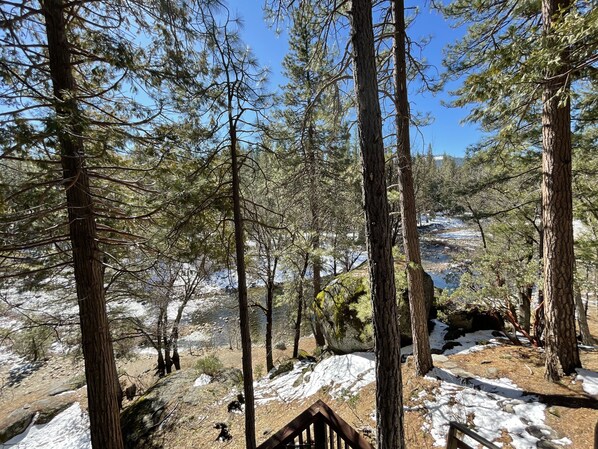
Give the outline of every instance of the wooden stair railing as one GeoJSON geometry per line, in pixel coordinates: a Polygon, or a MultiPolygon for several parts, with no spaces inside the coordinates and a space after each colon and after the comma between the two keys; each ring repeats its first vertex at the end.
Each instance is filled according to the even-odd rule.
{"type": "MultiPolygon", "coordinates": [[[[319,400],[299,415],[280,430],[256,448],[259,449],[374,449],[373,445],[369,442],[339,416],[326,404],[319,400]]],[[[475,449],[463,441],[465,435],[488,449],[499,449],[499,447],[476,433],[464,425],[456,422],[450,422],[446,449],[475,449]]]]}
{"type": "Polygon", "coordinates": [[[374,449],[372,445],[327,405],[323,401],[319,400],[299,415],[265,442],[259,445],[257,449],[362,449],[374,449]]]}
{"type": "Polygon", "coordinates": [[[446,449],[475,449],[463,441],[463,436],[467,436],[489,449],[499,449],[499,447],[476,433],[463,424],[452,421],[450,424],[446,449]]]}

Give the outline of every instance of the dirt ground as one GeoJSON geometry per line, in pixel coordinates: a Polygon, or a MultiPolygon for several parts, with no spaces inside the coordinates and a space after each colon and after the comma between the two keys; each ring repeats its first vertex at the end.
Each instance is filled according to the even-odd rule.
{"type": "MultiPolygon", "coordinates": [[[[556,384],[543,380],[543,354],[537,349],[506,344],[469,354],[449,356],[449,360],[458,364],[460,368],[481,377],[487,377],[490,367],[497,377],[507,377],[528,393],[538,395],[547,403],[546,424],[553,428],[560,436],[572,439],[571,449],[593,449],[593,430],[598,420],[598,402],[583,392],[580,383],[567,376],[556,384]]],[[[244,418],[242,414],[228,413],[226,405],[233,394],[217,384],[210,384],[205,390],[205,399],[192,407],[178,403],[175,412],[171,414],[159,441],[165,449],[213,448],[244,449],[244,418]],[[233,438],[230,442],[215,442],[219,432],[213,425],[217,422],[228,422],[233,438]]],[[[271,402],[256,408],[256,432],[258,445],[317,400],[322,399],[351,425],[362,432],[374,428],[375,386],[371,384],[356,395],[342,401],[335,400],[323,391],[304,400],[287,403],[271,402]]],[[[5,417],[11,411],[48,396],[50,391],[69,383],[76,385],[82,380],[82,361],[68,358],[55,358],[13,387],[4,386],[0,390],[0,409],[5,417]]],[[[417,399],[423,389],[434,395],[434,383],[414,376],[412,363],[410,359],[403,366],[403,384],[405,412],[405,438],[409,449],[433,448],[434,439],[422,429],[424,414],[417,399]]],[[[141,355],[131,359],[118,361],[123,386],[135,381],[141,393],[155,382],[154,372],[155,356],[141,355]]],[[[197,360],[208,354],[215,354],[226,367],[241,368],[241,351],[221,348],[182,354],[182,370],[193,370],[197,360]]],[[[598,348],[580,350],[583,367],[598,372],[598,348]]],[[[254,370],[264,372],[265,352],[263,347],[255,347],[253,353],[254,370]]],[[[274,360],[278,363],[291,358],[291,348],[275,351],[274,360]]],[[[303,338],[300,349],[312,354],[316,347],[312,338],[303,338]]],[[[591,312],[590,324],[593,335],[598,336],[598,311],[591,312]]],[[[74,397],[85,407],[85,388],[79,388],[74,397]]],[[[504,449],[510,449],[506,435],[504,449]]],[[[0,374],[5,378],[6,370],[0,368],[0,374]]]]}

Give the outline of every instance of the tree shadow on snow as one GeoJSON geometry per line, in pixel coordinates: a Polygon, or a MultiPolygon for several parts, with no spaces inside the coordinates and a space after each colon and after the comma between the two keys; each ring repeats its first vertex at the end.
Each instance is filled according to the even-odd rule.
{"type": "Polygon", "coordinates": [[[598,410],[598,401],[594,398],[579,393],[573,390],[569,390],[576,395],[572,396],[561,394],[548,394],[512,388],[499,381],[493,383],[487,379],[481,380],[474,377],[460,377],[448,371],[438,368],[434,368],[428,375],[431,377],[463,387],[471,388],[495,395],[510,399],[518,399],[524,402],[539,402],[549,406],[557,406],[576,409],[583,408],[598,410]]]}

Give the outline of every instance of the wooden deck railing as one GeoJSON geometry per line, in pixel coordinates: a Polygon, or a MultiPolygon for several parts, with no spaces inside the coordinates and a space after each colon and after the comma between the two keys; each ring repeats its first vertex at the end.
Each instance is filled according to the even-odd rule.
{"type": "Polygon", "coordinates": [[[372,445],[322,401],[319,400],[258,447],[258,449],[349,449],[374,449],[372,445]]]}
{"type": "MultiPolygon", "coordinates": [[[[257,449],[374,449],[373,445],[370,443],[322,401],[320,399],[271,437],[260,445],[257,449]]],[[[462,440],[466,436],[489,449],[500,449],[496,445],[476,433],[464,425],[456,422],[450,422],[446,449],[475,449],[462,440]]]]}
{"type": "Polygon", "coordinates": [[[449,433],[448,433],[446,449],[474,449],[463,441],[463,437],[466,436],[481,444],[485,447],[491,449],[499,449],[499,447],[474,432],[465,425],[455,422],[450,422],[449,433]]]}

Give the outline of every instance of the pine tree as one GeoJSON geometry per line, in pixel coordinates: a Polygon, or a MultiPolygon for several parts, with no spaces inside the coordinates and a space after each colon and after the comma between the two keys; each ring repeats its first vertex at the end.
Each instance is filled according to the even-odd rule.
{"type": "Polygon", "coordinates": [[[363,167],[363,193],[366,221],[366,231],[369,265],[376,361],[376,395],[377,445],[378,449],[399,449],[404,447],[401,374],[400,357],[400,334],[398,326],[397,307],[386,188],[385,163],[380,107],[378,97],[372,17],[372,3],[368,0],[355,0],[352,5],[351,16],[351,37],[353,48],[353,64],[360,148],[363,167]]]}
{"type": "Polygon", "coordinates": [[[446,10],[449,16],[456,18],[462,23],[470,23],[468,35],[451,49],[446,64],[452,74],[471,73],[460,90],[458,104],[474,103],[469,119],[480,122],[485,129],[493,133],[494,148],[487,147],[498,156],[509,151],[525,154],[530,148],[520,147],[519,134],[542,136],[543,172],[544,281],[545,313],[550,316],[547,321],[547,354],[546,377],[555,380],[561,372],[570,373],[579,362],[574,329],[573,272],[573,242],[571,230],[571,165],[570,109],[572,79],[581,80],[588,75],[597,43],[594,37],[596,28],[595,12],[569,2],[543,2],[541,11],[535,3],[483,1],[471,8],[471,4],[459,0],[452,3],[446,10]],[[563,238],[554,238],[562,234],[563,238]]]}
{"type": "Polygon", "coordinates": [[[410,314],[416,372],[418,376],[423,376],[433,368],[427,324],[428,320],[424,294],[424,275],[421,259],[417,226],[417,212],[415,198],[409,137],[410,115],[407,88],[407,74],[405,49],[406,43],[406,28],[404,14],[404,2],[400,0],[391,1],[394,20],[395,97],[398,169],[399,173],[400,208],[401,212],[403,243],[406,258],[410,314]]]}
{"type": "MultiPolygon", "coordinates": [[[[312,248],[310,255],[313,280],[313,298],[322,290],[321,279],[323,249],[325,245],[323,234],[333,225],[329,217],[334,207],[336,192],[342,187],[340,174],[344,167],[344,155],[349,137],[344,117],[344,110],[338,89],[335,84],[328,82],[334,75],[333,60],[329,47],[320,38],[317,22],[324,9],[322,5],[306,2],[292,12],[292,24],[289,41],[289,51],[283,62],[284,71],[289,81],[284,87],[282,99],[285,106],[280,115],[279,153],[286,158],[291,169],[284,183],[294,190],[292,196],[296,205],[304,210],[301,219],[312,248]]],[[[312,323],[317,344],[323,346],[325,341],[317,319],[312,323]]]]}

